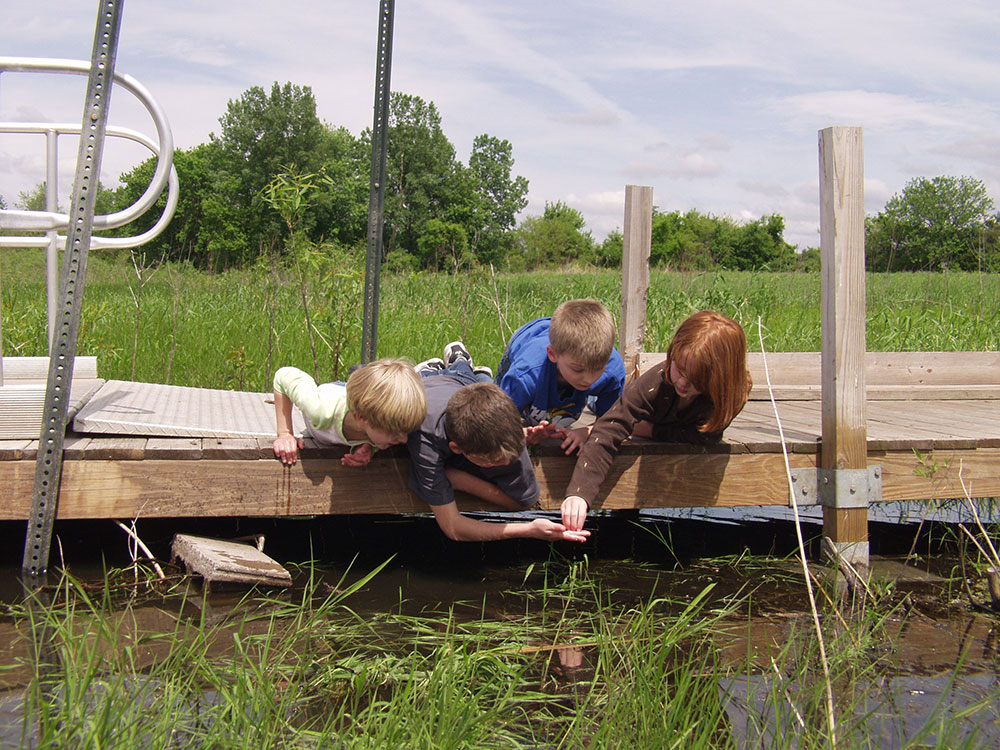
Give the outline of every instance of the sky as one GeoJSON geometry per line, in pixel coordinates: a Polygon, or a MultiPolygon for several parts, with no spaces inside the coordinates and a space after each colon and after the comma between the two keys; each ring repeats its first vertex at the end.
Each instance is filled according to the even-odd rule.
{"type": "MultiPolygon", "coordinates": [[[[519,218],[543,213],[546,203],[562,202],[580,211],[597,241],[623,226],[625,185],[650,185],[659,211],[697,211],[746,221],[777,213],[785,217],[785,239],[801,248],[819,246],[818,131],[831,126],[863,127],[866,212],[874,215],[913,178],[964,174],[981,180],[1000,205],[1000,14],[994,0],[842,0],[838,3],[762,0],[526,2],[522,0],[396,0],[390,88],[434,102],[458,159],[467,164],[474,137],[485,133],[511,142],[515,173],[529,180],[529,204],[519,218]]],[[[372,125],[379,7],[378,0],[240,0],[130,0],[125,2],[115,70],[135,78],[152,93],[168,117],[176,147],[187,149],[209,140],[227,106],[249,88],[287,82],[312,87],[320,119],[357,135],[372,125]]],[[[90,60],[98,1],[6,0],[0,39],[0,55],[90,60]]],[[[81,121],[86,78],[0,74],[0,121],[81,121]]],[[[44,179],[44,138],[0,134],[0,193],[9,204],[44,179]]],[[[149,155],[139,145],[107,143],[100,178],[107,187],[149,155]]],[[[153,133],[151,121],[124,90],[112,96],[110,123],[153,133]]],[[[60,187],[67,193],[77,155],[75,139],[60,139],[60,187]]]]}

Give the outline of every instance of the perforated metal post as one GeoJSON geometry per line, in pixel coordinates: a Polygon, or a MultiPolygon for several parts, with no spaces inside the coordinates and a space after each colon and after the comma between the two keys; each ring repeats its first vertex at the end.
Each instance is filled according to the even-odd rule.
{"type": "Polygon", "coordinates": [[[386,168],[387,135],[390,98],[390,83],[394,6],[394,0],[383,0],[380,4],[379,33],[372,136],[371,176],[368,221],[366,271],[362,339],[362,362],[367,363],[376,359],[380,272],[384,216],[384,195],[386,168]]]}
{"type": "Polygon", "coordinates": [[[60,283],[61,308],[57,317],[50,352],[50,363],[36,465],[36,471],[21,573],[35,583],[46,573],[60,485],[66,421],[84,285],[87,256],[90,246],[96,196],[113,79],[123,0],[102,0],[99,4],[78,156],[70,207],[70,221],[60,283]]]}

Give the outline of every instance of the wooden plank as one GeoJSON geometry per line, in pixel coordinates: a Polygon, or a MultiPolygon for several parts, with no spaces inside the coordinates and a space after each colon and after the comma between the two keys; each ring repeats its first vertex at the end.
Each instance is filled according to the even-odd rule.
{"type": "Polygon", "coordinates": [[[139,461],[144,458],[147,438],[131,437],[93,437],[84,449],[84,459],[97,461],[104,460],[116,460],[139,461]]]}
{"type": "Polygon", "coordinates": [[[89,445],[92,441],[92,437],[70,433],[66,433],[64,440],[64,445],[63,456],[64,460],[80,460],[86,457],[86,452],[89,445]]]}
{"type": "Polygon", "coordinates": [[[198,460],[203,457],[202,444],[202,438],[168,437],[148,438],[146,445],[146,458],[158,460],[198,460]]]}
{"type": "Polygon", "coordinates": [[[202,443],[203,457],[207,459],[255,460],[259,458],[259,447],[256,439],[250,438],[203,438],[202,443]]]}
{"type": "MultiPolygon", "coordinates": [[[[264,516],[269,517],[358,513],[389,514],[427,512],[429,508],[407,489],[408,460],[380,455],[365,469],[342,468],[338,459],[302,460],[294,467],[285,467],[276,460],[218,461],[64,461],[58,518],[102,518],[264,516]]],[[[782,454],[712,453],[681,455],[642,453],[617,456],[598,505],[607,509],[716,506],[783,505],[789,501],[782,454]]],[[[975,497],[1000,496],[1000,448],[965,451],[929,451],[918,456],[911,450],[870,452],[868,463],[882,466],[884,500],[932,499],[962,497],[961,477],[975,497]]],[[[28,517],[35,470],[33,460],[0,461],[0,486],[5,488],[6,503],[0,504],[0,520],[23,520],[28,517]]],[[[533,460],[542,492],[540,508],[555,511],[561,503],[576,459],[552,454],[533,460]]],[[[789,454],[792,468],[816,466],[817,455],[789,454]]],[[[462,497],[459,505],[464,510],[496,508],[462,497]]]]}
{"type": "Polygon", "coordinates": [[[638,374],[639,356],[642,350],[645,331],[646,311],[649,283],[649,261],[650,257],[653,201],[653,187],[627,185],[625,191],[625,204],[622,267],[622,300],[619,337],[620,351],[624,361],[627,382],[631,382],[638,374]]]}
{"type": "Polygon", "coordinates": [[[869,457],[869,462],[882,466],[883,490],[883,500],[919,500],[961,498],[969,491],[971,497],[1000,497],[1000,448],[980,448],[972,451],[944,450],[933,450],[916,455],[913,451],[873,451],[869,457]]]}
{"type": "Polygon", "coordinates": [[[264,584],[288,587],[293,583],[287,570],[255,547],[248,544],[182,534],[176,534],[171,545],[172,558],[179,558],[189,572],[194,572],[210,582],[218,582],[252,584],[264,584]]]}
{"type": "Polygon", "coordinates": [[[9,460],[22,460],[25,456],[25,451],[32,442],[29,440],[24,440],[4,439],[0,441],[0,461],[9,460]]]}

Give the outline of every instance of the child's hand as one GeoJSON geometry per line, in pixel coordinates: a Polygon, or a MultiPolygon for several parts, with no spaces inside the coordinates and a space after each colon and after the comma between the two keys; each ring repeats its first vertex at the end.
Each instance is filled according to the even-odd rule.
{"type": "Polygon", "coordinates": [[[575,429],[560,429],[554,431],[553,436],[562,438],[561,447],[567,456],[580,450],[589,437],[590,427],[583,427],[575,429]]]}
{"type": "Polygon", "coordinates": [[[278,436],[273,443],[273,450],[277,458],[284,464],[289,466],[297,463],[299,450],[303,448],[304,444],[302,439],[290,434],[284,434],[278,436]]]}
{"type": "Polygon", "coordinates": [[[535,538],[551,541],[567,541],[584,542],[590,537],[590,531],[584,530],[573,530],[567,529],[564,525],[557,523],[545,518],[536,518],[531,522],[532,534],[535,538]]]}
{"type": "Polygon", "coordinates": [[[361,467],[365,466],[371,461],[373,454],[373,446],[368,443],[363,443],[354,448],[340,459],[343,466],[354,467],[361,467]]]}
{"type": "Polygon", "coordinates": [[[552,436],[555,429],[548,421],[542,421],[539,425],[524,427],[526,445],[535,445],[552,436]]]}
{"type": "Polygon", "coordinates": [[[587,501],[578,496],[569,496],[564,499],[561,508],[562,520],[565,527],[569,530],[578,532],[582,530],[587,516],[588,508],[587,501]]]}

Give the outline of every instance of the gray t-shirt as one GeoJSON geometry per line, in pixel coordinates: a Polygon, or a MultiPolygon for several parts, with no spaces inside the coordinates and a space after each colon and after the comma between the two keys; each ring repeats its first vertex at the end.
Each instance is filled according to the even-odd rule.
{"type": "Polygon", "coordinates": [[[411,465],[409,487],[430,505],[446,505],[454,501],[454,491],[444,472],[446,468],[454,467],[480,477],[494,484],[524,507],[528,509],[537,503],[540,492],[531,461],[526,449],[522,449],[518,459],[506,466],[484,468],[476,466],[460,455],[453,453],[448,446],[449,440],[445,430],[445,411],[449,400],[456,391],[471,382],[449,375],[436,375],[423,378],[428,407],[427,416],[419,429],[409,435],[407,443],[411,465]]]}

